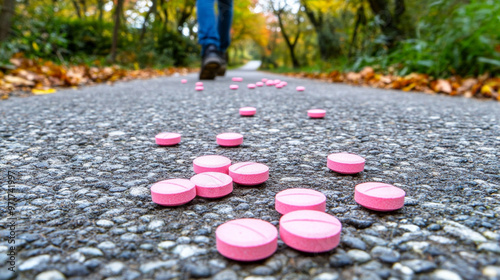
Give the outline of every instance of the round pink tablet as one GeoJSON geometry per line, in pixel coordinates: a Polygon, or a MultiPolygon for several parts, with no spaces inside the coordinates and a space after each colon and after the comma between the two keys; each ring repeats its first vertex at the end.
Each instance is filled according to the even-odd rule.
{"type": "Polygon", "coordinates": [[[239,109],[239,112],[241,116],[254,116],[256,112],[256,108],[252,107],[243,107],[239,109]]]}
{"type": "Polygon", "coordinates": [[[297,86],[296,89],[298,91],[304,91],[305,89],[305,87],[301,86],[297,86]]]}
{"type": "Polygon", "coordinates": [[[229,88],[233,90],[235,90],[239,88],[239,86],[237,85],[230,85],[230,87],[229,88]]]}
{"type": "Polygon", "coordinates": [[[326,114],[326,111],[322,109],[312,109],[307,111],[309,117],[312,118],[324,118],[326,114]]]}
{"type": "Polygon", "coordinates": [[[269,80],[266,78],[262,78],[261,81],[265,83],[266,82],[269,80]]]}
{"type": "Polygon", "coordinates": [[[364,171],[365,159],[358,155],[350,153],[332,153],[327,158],[327,167],[333,171],[344,174],[355,174],[364,171]]]}
{"type": "Polygon", "coordinates": [[[238,133],[224,133],[217,135],[216,139],[217,143],[221,146],[229,147],[233,147],[241,145],[243,142],[243,135],[242,135],[238,133]]]}
{"type": "Polygon", "coordinates": [[[165,132],[161,132],[163,133],[160,133],[155,136],[156,144],[162,146],[169,146],[178,144],[181,140],[181,134],[175,133],[165,132]]]}
{"type": "Polygon", "coordinates": [[[203,86],[203,82],[197,82],[196,81],[195,86],[203,86]]]}
{"type": "Polygon", "coordinates": [[[246,86],[250,89],[253,89],[257,86],[254,84],[249,84],[246,86]]]}
{"type": "Polygon", "coordinates": [[[280,89],[284,86],[283,85],[279,83],[280,84],[276,84],[275,87],[279,89],[280,89]]]}
{"type": "Polygon", "coordinates": [[[275,208],[278,212],[282,214],[286,214],[293,211],[302,210],[312,210],[326,212],[326,196],[320,192],[314,190],[302,188],[293,188],[291,189],[287,189],[276,194],[275,199],[275,208]]]}
{"type": "Polygon", "coordinates": [[[232,81],[236,82],[240,82],[243,81],[243,78],[239,77],[234,77],[233,76],[232,81]]]}
{"type": "Polygon", "coordinates": [[[198,174],[205,172],[218,172],[228,174],[228,169],[231,164],[231,160],[226,157],[218,155],[208,155],[204,156],[200,156],[193,160],[193,168],[194,172],[198,174]]]}
{"type": "Polygon", "coordinates": [[[259,87],[261,87],[265,84],[262,82],[256,82],[256,86],[259,87]]]}
{"type": "Polygon", "coordinates": [[[234,164],[229,167],[229,176],[231,176],[234,182],[243,185],[258,185],[264,183],[269,177],[269,168],[265,165],[260,163],[250,162],[242,162],[234,164]]]}
{"type": "Polygon", "coordinates": [[[266,80],[266,85],[269,86],[273,86],[274,85],[274,81],[272,80],[268,80],[267,82],[266,80]]]}
{"type": "Polygon", "coordinates": [[[281,84],[283,84],[285,87],[287,84],[287,82],[286,81],[282,81],[281,84]]]}
{"type": "Polygon", "coordinates": [[[314,253],[325,252],[337,247],[339,243],[342,226],[339,220],[333,216],[323,212],[311,210],[300,210],[285,214],[280,220],[280,227],[279,229],[280,237],[285,244],[299,251],[314,253]]]}
{"type": "Polygon", "coordinates": [[[278,233],[275,227],[271,223],[257,219],[237,219],[225,223],[219,226],[216,230],[216,246],[219,253],[228,258],[239,261],[255,261],[267,258],[273,254],[277,249],[277,245],[278,233]]]}
{"type": "Polygon", "coordinates": [[[196,189],[195,184],[188,180],[184,179],[170,179],[155,183],[151,188],[152,201],[158,204],[165,206],[176,206],[181,205],[187,203],[193,199],[196,195],[196,189]]]}
{"type": "Polygon", "coordinates": [[[195,89],[197,91],[203,91],[204,89],[204,87],[202,86],[196,86],[195,89]]]}
{"type": "Polygon", "coordinates": [[[355,193],[354,198],[357,203],[369,209],[379,211],[391,211],[399,209],[403,207],[404,203],[405,191],[399,188],[392,185],[383,183],[375,182],[369,182],[360,184],[355,187],[355,193]]]}
{"type": "Polygon", "coordinates": [[[188,82],[187,81],[186,79],[182,79],[181,82],[182,83],[184,84],[188,82]]]}
{"type": "Polygon", "coordinates": [[[195,184],[196,188],[196,194],[201,197],[210,198],[217,198],[225,196],[231,193],[233,189],[233,182],[231,177],[226,174],[217,172],[204,172],[191,177],[190,181],[195,184]]]}
{"type": "Polygon", "coordinates": [[[276,80],[275,78],[274,83],[277,84],[281,83],[281,80],[277,79],[276,80]]]}

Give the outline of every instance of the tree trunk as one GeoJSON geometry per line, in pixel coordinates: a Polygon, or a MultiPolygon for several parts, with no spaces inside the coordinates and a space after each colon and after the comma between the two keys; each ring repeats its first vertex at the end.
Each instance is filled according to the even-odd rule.
{"type": "Polygon", "coordinates": [[[293,68],[299,68],[300,66],[295,54],[295,47],[301,32],[300,31],[299,25],[297,24],[298,29],[297,33],[293,42],[290,41],[290,39],[286,33],[283,22],[282,21],[281,15],[283,10],[279,10],[278,12],[277,10],[278,21],[281,31],[282,34],[285,40],[287,46],[289,50],[291,59],[292,61],[293,68]]]}
{"type": "MultiPolygon", "coordinates": [[[[402,34],[401,30],[397,27],[397,23],[395,18],[392,14],[389,9],[389,4],[388,6],[387,0],[369,0],[370,6],[374,14],[378,16],[382,20],[382,24],[380,27],[382,32],[387,38],[386,44],[390,49],[394,46],[397,41],[401,39],[402,34]]],[[[404,7],[404,0],[397,0],[396,4],[400,6],[404,7]]]]}
{"type": "Polygon", "coordinates": [[[357,17],[354,30],[349,48],[348,57],[349,58],[351,57],[353,48],[356,41],[356,39],[360,23],[361,24],[366,24],[366,18],[363,5],[362,5],[358,8],[357,13],[357,17]]]}
{"type": "Polygon", "coordinates": [[[4,41],[8,36],[11,28],[11,19],[14,13],[16,0],[4,0],[2,8],[0,12],[0,41],[4,41]]]}
{"type": "Polygon", "coordinates": [[[81,11],[79,5],[76,1],[77,0],[72,0],[73,5],[75,9],[76,13],[78,17],[79,18],[81,19],[82,18],[81,13],[81,11]]]}
{"type": "Polygon", "coordinates": [[[141,31],[139,42],[142,44],[146,31],[149,18],[151,14],[152,13],[155,17],[156,20],[156,12],[157,0],[152,0],[152,5],[145,16],[143,25],[141,31]]]}
{"type": "Polygon", "coordinates": [[[110,56],[111,56],[111,62],[115,63],[116,59],[116,56],[118,40],[119,35],[120,19],[121,17],[124,0],[117,0],[117,5],[115,9],[115,23],[113,33],[112,44],[110,56]]]}

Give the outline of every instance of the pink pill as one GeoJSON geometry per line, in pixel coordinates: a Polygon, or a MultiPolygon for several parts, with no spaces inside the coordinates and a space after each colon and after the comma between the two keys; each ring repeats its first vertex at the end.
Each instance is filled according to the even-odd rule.
{"type": "Polygon", "coordinates": [[[283,84],[285,87],[287,84],[287,82],[286,81],[282,81],[281,84],[283,84]]]}
{"type": "Polygon", "coordinates": [[[281,84],[276,84],[275,87],[279,89],[283,88],[283,85],[281,84]]]}
{"type": "Polygon", "coordinates": [[[235,90],[239,88],[239,86],[237,85],[230,85],[230,87],[229,88],[233,90],[235,90]]]}
{"type": "Polygon", "coordinates": [[[240,82],[243,81],[243,78],[239,77],[234,77],[233,76],[232,81],[236,82],[240,82]]]}
{"type": "Polygon", "coordinates": [[[269,80],[266,78],[262,78],[261,81],[265,83],[266,82],[269,80]]]}
{"type": "Polygon", "coordinates": [[[312,210],[326,212],[326,196],[320,192],[314,190],[302,188],[292,188],[279,192],[275,197],[275,208],[278,212],[282,214],[286,214],[293,211],[302,210],[312,210]]]}
{"type": "Polygon", "coordinates": [[[167,206],[176,206],[181,205],[187,203],[193,199],[196,195],[196,189],[195,184],[188,180],[184,179],[170,179],[155,183],[151,188],[152,201],[160,205],[167,206]]]}
{"type": "Polygon", "coordinates": [[[305,89],[305,87],[301,86],[297,86],[296,89],[298,91],[304,91],[305,89]]]}
{"type": "Polygon", "coordinates": [[[273,86],[274,85],[274,81],[273,80],[269,80],[266,82],[266,86],[273,86]]]}
{"type": "Polygon", "coordinates": [[[243,107],[239,109],[239,112],[241,116],[254,116],[256,113],[256,108],[252,107],[243,107]]]}
{"type": "Polygon", "coordinates": [[[204,89],[204,87],[202,86],[196,86],[195,89],[197,91],[203,91],[204,89]]]}
{"type": "Polygon", "coordinates": [[[181,140],[181,134],[175,133],[165,132],[161,132],[163,133],[160,133],[155,136],[156,144],[162,146],[169,146],[178,144],[181,140]]]}
{"type": "Polygon", "coordinates": [[[322,109],[312,109],[307,111],[309,117],[312,118],[324,118],[326,114],[326,111],[322,109]]]}
{"type": "Polygon", "coordinates": [[[181,82],[182,83],[184,84],[188,82],[187,81],[186,79],[182,79],[181,82]]]}
{"type": "Polygon", "coordinates": [[[253,89],[257,86],[254,84],[249,84],[246,86],[250,89],[253,89]]]}
{"type": "Polygon", "coordinates": [[[231,176],[234,182],[243,185],[258,185],[264,183],[269,177],[269,168],[265,165],[260,163],[250,162],[242,162],[234,164],[229,167],[229,176],[231,176]]]}
{"type": "Polygon", "coordinates": [[[281,81],[282,80],[276,79],[274,81],[275,84],[279,84],[281,81]]]}
{"type": "Polygon", "coordinates": [[[228,174],[228,169],[231,164],[231,160],[226,157],[218,155],[208,155],[204,156],[200,156],[193,160],[193,168],[194,172],[198,174],[205,172],[218,172],[228,174]]]}
{"type": "Polygon", "coordinates": [[[332,153],[327,158],[327,167],[333,171],[344,174],[355,174],[364,171],[365,159],[358,155],[350,153],[332,153]]]}
{"type": "Polygon", "coordinates": [[[298,211],[289,212],[281,217],[279,231],[280,237],[285,244],[297,250],[305,252],[316,253],[329,251],[338,246],[339,243],[342,226],[339,220],[333,216],[323,212],[311,210],[300,210],[298,211]]]}
{"type": "Polygon", "coordinates": [[[239,261],[255,261],[267,258],[273,254],[277,249],[277,245],[278,233],[275,227],[271,223],[257,219],[237,219],[225,223],[219,226],[216,230],[216,246],[219,253],[228,258],[239,261]]]}
{"type": "Polygon", "coordinates": [[[225,196],[231,193],[233,189],[233,182],[231,177],[226,174],[217,172],[204,172],[191,177],[190,181],[195,184],[196,188],[196,194],[201,197],[210,198],[217,198],[225,196]]]}
{"type": "Polygon", "coordinates": [[[217,143],[221,146],[229,147],[233,147],[241,145],[243,142],[243,135],[242,135],[238,133],[224,133],[217,135],[216,139],[217,143]]]}
{"type": "Polygon", "coordinates": [[[256,82],[256,86],[259,87],[261,87],[265,84],[262,82],[256,82]]]}
{"type": "Polygon", "coordinates": [[[355,193],[354,198],[357,203],[369,209],[377,211],[391,211],[399,209],[403,207],[404,203],[405,191],[399,188],[389,184],[374,182],[368,182],[360,184],[355,187],[355,193]]]}
{"type": "Polygon", "coordinates": [[[197,82],[196,81],[195,86],[203,86],[203,82],[197,82]]]}

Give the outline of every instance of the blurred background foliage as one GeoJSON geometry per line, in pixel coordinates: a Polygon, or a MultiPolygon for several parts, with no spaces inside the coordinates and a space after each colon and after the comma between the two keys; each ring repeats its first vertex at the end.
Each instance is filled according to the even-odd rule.
{"type": "MultiPolygon", "coordinates": [[[[475,76],[487,73],[492,76],[500,75],[500,1],[495,0],[251,0],[234,0],[233,42],[229,50],[230,65],[239,65],[250,59],[263,60],[262,68],[284,72],[296,71],[325,72],[335,70],[344,71],[359,71],[367,65],[380,72],[404,75],[414,72],[429,74],[435,77],[447,77],[452,75],[475,76]]],[[[25,57],[46,59],[62,64],[110,65],[115,64],[131,68],[161,68],[171,66],[198,66],[200,48],[197,42],[196,0],[0,0],[0,69],[9,69],[9,60],[13,55],[22,53],[25,57]]]]}

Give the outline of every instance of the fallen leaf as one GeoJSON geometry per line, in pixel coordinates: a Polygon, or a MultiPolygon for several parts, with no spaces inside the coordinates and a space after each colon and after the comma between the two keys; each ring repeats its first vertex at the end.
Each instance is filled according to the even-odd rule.
{"type": "Polygon", "coordinates": [[[31,92],[36,95],[38,95],[51,94],[56,92],[56,90],[52,88],[48,88],[50,89],[32,89],[32,91],[31,92]]]}
{"type": "Polygon", "coordinates": [[[450,94],[452,91],[452,87],[449,81],[443,79],[439,79],[437,82],[436,89],[437,92],[441,92],[450,94]]]}

